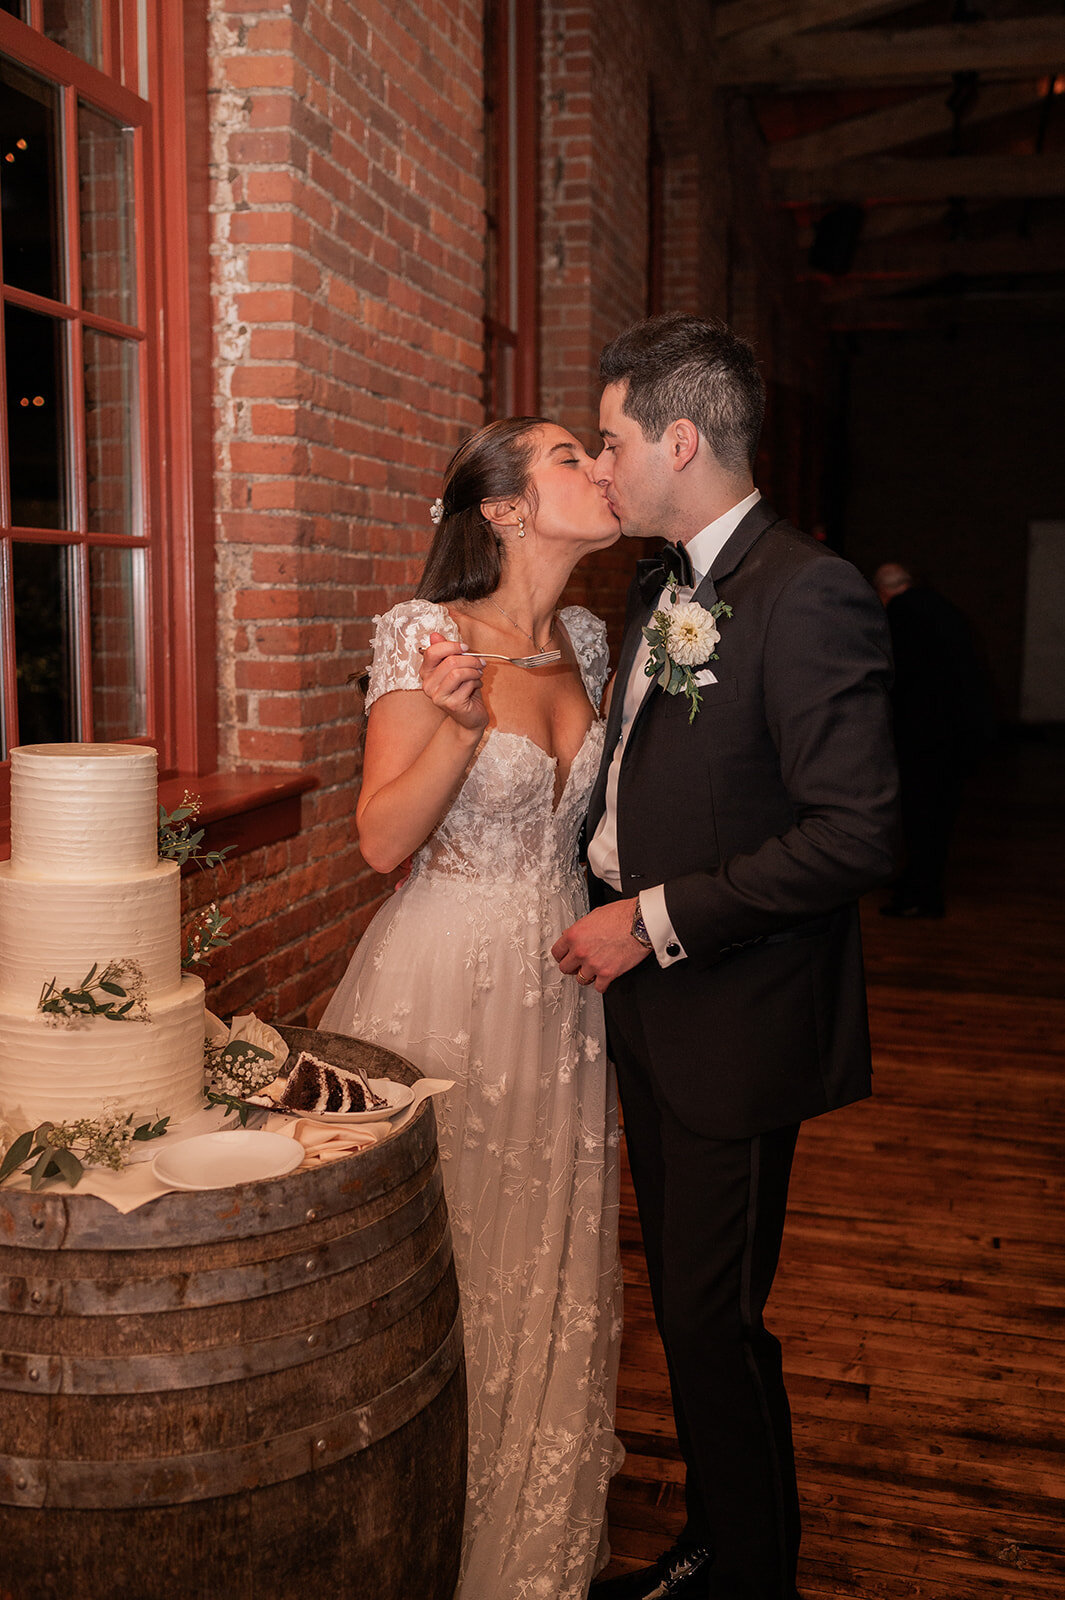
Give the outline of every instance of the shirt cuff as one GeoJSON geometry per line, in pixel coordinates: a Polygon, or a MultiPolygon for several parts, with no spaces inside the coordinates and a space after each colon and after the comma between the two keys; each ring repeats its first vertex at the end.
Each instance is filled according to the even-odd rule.
{"type": "Polygon", "coordinates": [[[666,905],[664,885],[659,885],[647,890],[641,890],[639,896],[640,909],[659,965],[664,968],[680,960],[685,959],[687,954],[678,938],[670,920],[666,905]]]}

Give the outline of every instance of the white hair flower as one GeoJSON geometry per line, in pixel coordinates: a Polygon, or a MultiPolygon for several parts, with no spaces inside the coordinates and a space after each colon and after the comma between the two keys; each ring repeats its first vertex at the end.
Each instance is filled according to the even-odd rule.
{"type": "Polygon", "coordinates": [[[720,639],[720,633],[710,612],[694,602],[678,604],[669,614],[667,637],[667,649],[669,657],[680,666],[692,667],[701,665],[709,659],[720,639]]]}
{"type": "Polygon", "coordinates": [[[445,513],[442,499],[438,496],[435,501],[431,504],[429,512],[430,518],[434,526],[438,526],[443,519],[445,513]]]}

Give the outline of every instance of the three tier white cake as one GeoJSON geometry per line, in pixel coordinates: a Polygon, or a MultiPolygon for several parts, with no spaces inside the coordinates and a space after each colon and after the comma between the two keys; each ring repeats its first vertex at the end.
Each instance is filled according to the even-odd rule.
{"type": "MultiPolygon", "coordinates": [[[[100,1115],[106,1103],[140,1120],[167,1116],[176,1124],[203,1106],[204,983],[181,972],[180,867],[158,856],[157,755],[152,747],[72,743],[16,747],[11,752],[11,860],[0,864],[0,1117],[18,1129],[100,1115]],[[139,995],[125,1019],[41,1011],[42,990],[77,990],[94,967],[99,975],[109,964],[122,964],[118,984],[139,995]]],[[[125,1002],[103,993],[98,998],[117,1009],[125,1002]]]]}

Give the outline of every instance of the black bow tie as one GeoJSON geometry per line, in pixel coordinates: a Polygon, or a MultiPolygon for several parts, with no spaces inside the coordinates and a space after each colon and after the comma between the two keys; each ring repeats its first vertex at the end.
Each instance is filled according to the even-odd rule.
{"type": "Polygon", "coordinates": [[[647,604],[653,604],[667,583],[677,583],[682,586],[695,588],[694,570],[685,545],[667,542],[656,556],[637,560],[637,583],[642,597],[647,604]]]}

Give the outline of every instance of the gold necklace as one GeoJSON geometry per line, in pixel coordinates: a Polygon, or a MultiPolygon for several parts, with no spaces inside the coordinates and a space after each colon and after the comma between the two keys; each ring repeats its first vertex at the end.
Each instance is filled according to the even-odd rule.
{"type": "Polygon", "coordinates": [[[535,650],[541,653],[547,650],[553,637],[555,620],[553,614],[547,638],[543,645],[538,645],[534,636],[523,628],[490,596],[485,596],[489,603],[519,632],[533,644],[535,650]]]}

